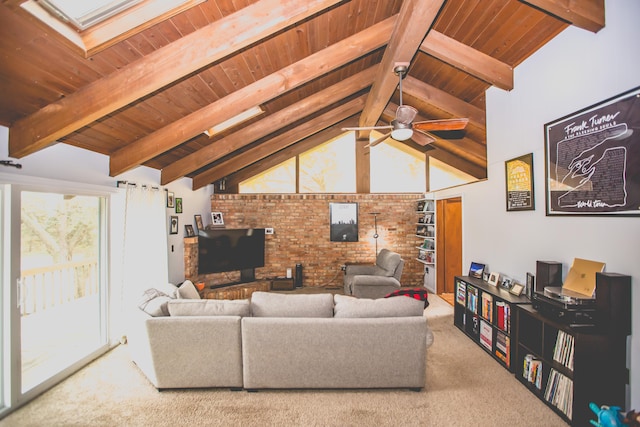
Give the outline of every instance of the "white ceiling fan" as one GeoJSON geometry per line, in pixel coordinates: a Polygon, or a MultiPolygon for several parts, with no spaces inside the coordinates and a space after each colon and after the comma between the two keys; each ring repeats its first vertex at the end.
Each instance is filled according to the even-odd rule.
{"type": "Polygon", "coordinates": [[[346,127],[341,130],[376,130],[389,129],[391,131],[367,145],[370,146],[375,146],[390,137],[398,141],[404,141],[412,137],[414,130],[420,131],[424,133],[431,131],[440,131],[461,130],[465,128],[469,120],[468,118],[439,119],[433,120],[429,120],[413,123],[413,120],[416,116],[418,112],[415,108],[402,103],[402,81],[408,70],[408,63],[400,64],[398,62],[394,68],[394,72],[399,78],[399,96],[400,104],[396,111],[396,118],[392,120],[390,125],[386,126],[354,127],[346,127]]]}

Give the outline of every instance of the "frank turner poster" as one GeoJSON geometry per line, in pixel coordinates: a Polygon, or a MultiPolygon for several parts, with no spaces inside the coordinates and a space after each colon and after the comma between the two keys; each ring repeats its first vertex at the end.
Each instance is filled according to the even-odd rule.
{"type": "Polygon", "coordinates": [[[545,125],[546,189],[547,215],[607,215],[640,216],[640,211],[640,87],[545,125]]]}

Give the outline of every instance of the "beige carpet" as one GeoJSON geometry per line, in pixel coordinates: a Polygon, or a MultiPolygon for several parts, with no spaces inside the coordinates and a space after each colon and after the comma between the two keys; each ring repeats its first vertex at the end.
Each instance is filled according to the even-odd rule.
{"type": "Polygon", "coordinates": [[[453,326],[451,306],[436,296],[430,296],[431,304],[425,311],[435,335],[435,341],[427,356],[427,386],[421,393],[404,390],[296,390],[248,392],[220,389],[168,391],[158,392],[129,360],[127,346],[119,346],[24,407],[0,420],[0,426],[320,426],[567,426],[564,422],[529,392],[510,374],[453,326]]]}

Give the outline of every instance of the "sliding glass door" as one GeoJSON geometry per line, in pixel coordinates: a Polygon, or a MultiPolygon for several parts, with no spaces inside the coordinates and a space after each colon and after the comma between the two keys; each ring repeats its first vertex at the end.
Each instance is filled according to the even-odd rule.
{"type": "Polygon", "coordinates": [[[11,275],[3,274],[3,289],[9,289],[1,307],[5,311],[3,319],[8,319],[11,327],[2,329],[11,337],[4,337],[3,358],[10,358],[3,361],[2,390],[9,394],[3,400],[10,406],[18,406],[51,386],[108,348],[106,277],[106,196],[82,194],[78,192],[55,192],[40,188],[14,185],[9,188],[12,197],[3,199],[11,205],[3,221],[10,234],[11,247],[7,248],[7,239],[3,239],[5,255],[10,249],[11,256],[2,258],[10,267],[11,275]]]}

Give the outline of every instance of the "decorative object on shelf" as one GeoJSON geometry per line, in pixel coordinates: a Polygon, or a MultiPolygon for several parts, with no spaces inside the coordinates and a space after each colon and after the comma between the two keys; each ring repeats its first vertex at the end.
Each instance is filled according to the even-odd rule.
{"type": "Polygon", "coordinates": [[[474,262],[472,262],[469,271],[468,275],[482,280],[485,267],[485,265],[480,263],[474,262]]]}
{"type": "Polygon", "coordinates": [[[601,215],[640,216],[640,166],[637,161],[640,156],[640,133],[636,131],[640,126],[640,105],[637,101],[640,91],[639,87],[544,125],[545,140],[546,200],[546,215],[601,215]]]}
{"type": "Polygon", "coordinates": [[[184,213],[183,212],[183,207],[182,198],[175,198],[175,210],[176,214],[184,213]]]}
{"type": "Polygon", "coordinates": [[[177,234],[178,232],[178,216],[170,216],[170,229],[169,234],[177,234]]]}
{"type": "Polygon", "coordinates": [[[166,192],[166,207],[169,208],[174,208],[175,206],[175,198],[174,193],[167,190],[165,190],[166,192]]]}
{"type": "Polygon", "coordinates": [[[339,242],[358,242],[358,203],[330,203],[330,241],[339,242]]]}
{"type": "Polygon", "coordinates": [[[204,230],[204,224],[203,226],[202,216],[199,214],[195,214],[197,215],[194,215],[195,228],[198,230],[204,230]]]}
{"type": "Polygon", "coordinates": [[[535,276],[531,273],[527,272],[526,275],[526,294],[527,298],[532,299],[533,293],[534,288],[535,290],[535,276]]]}
{"type": "Polygon", "coordinates": [[[599,407],[594,403],[590,401],[589,407],[594,414],[597,415],[597,421],[590,420],[590,422],[593,426],[600,427],[621,427],[624,425],[623,420],[623,415],[620,407],[616,406],[608,407],[610,406],[603,405],[599,407]]]}
{"type": "Polygon", "coordinates": [[[212,223],[211,225],[215,227],[220,226],[224,226],[224,222],[223,215],[221,212],[211,212],[211,217],[212,223]]]}
{"type": "Polygon", "coordinates": [[[378,252],[378,240],[379,236],[377,226],[377,215],[381,214],[379,212],[371,212],[370,214],[374,216],[374,232],[373,237],[375,240],[375,256],[377,256],[378,252]]]}
{"type": "Polygon", "coordinates": [[[510,160],[505,161],[506,204],[506,211],[512,211],[535,210],[534,189],[533,160],[533,152],[510,160]]]}
{"type": "Polygon", "coordinates": [[[516,296],[520,296],[522,293],[524,289],[524,287],[523,285],[518,283],[514,283],[509,290],[510,293],[516,295],[516,296]]]}
{"type": "Polygon", "coordinates": [[[185,226],[185,236],[188,237],[193,237],[195,236],[195,232],[193,226],[188,224],[186,225],[185,226]]]}
{"type": "Polygon", "coordinates": [[[489,276],[488,284],[492,285],[493,286],[497,286],[500,277],[499,273],[495,272],[491,272],[489,276]]]}

